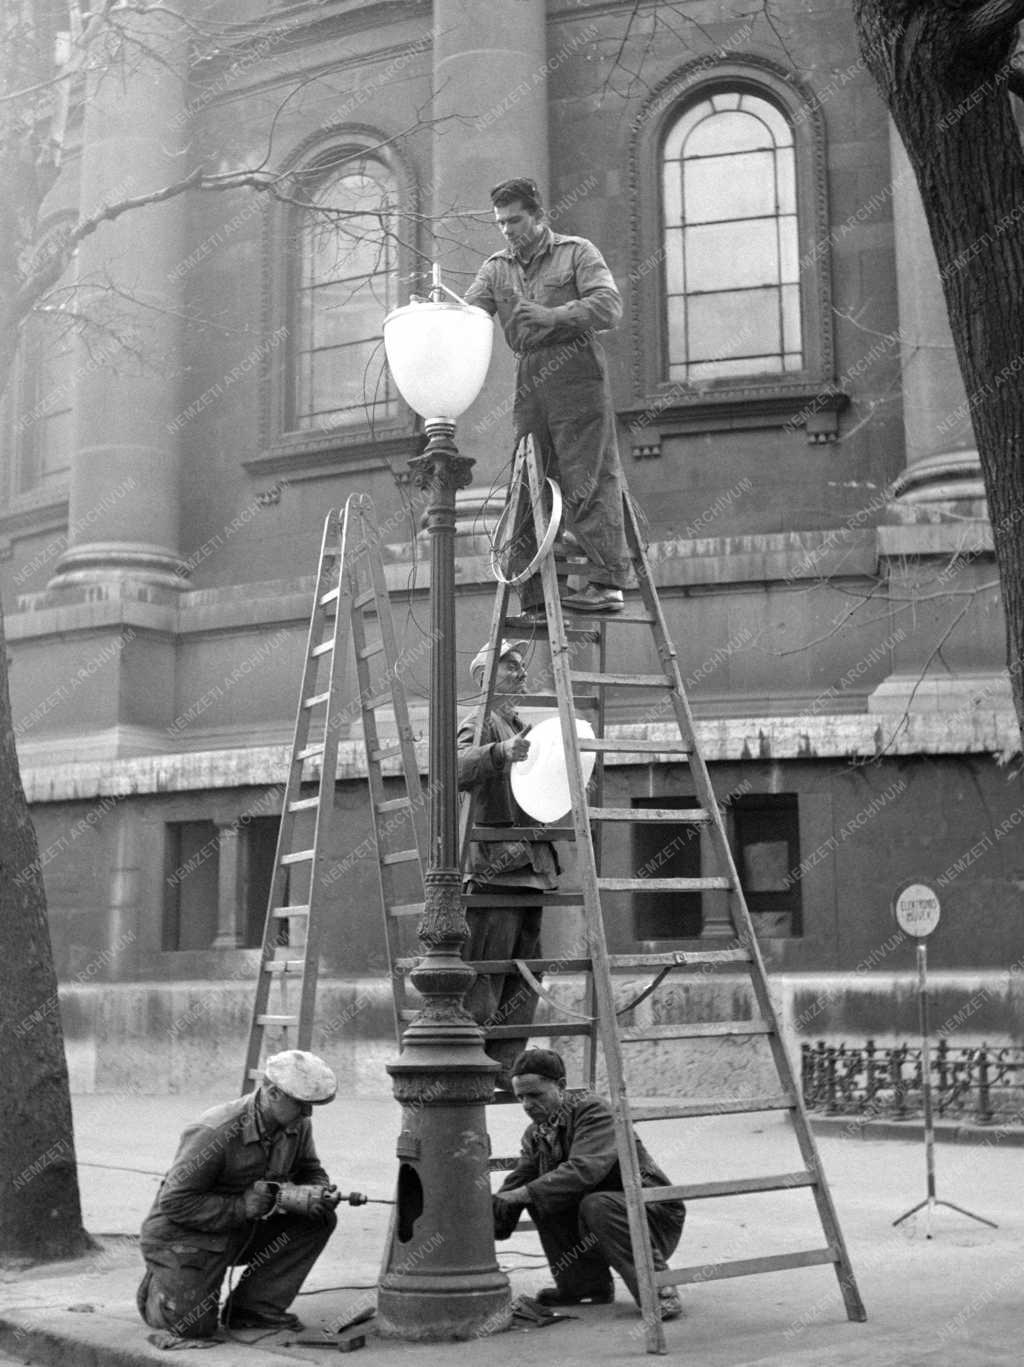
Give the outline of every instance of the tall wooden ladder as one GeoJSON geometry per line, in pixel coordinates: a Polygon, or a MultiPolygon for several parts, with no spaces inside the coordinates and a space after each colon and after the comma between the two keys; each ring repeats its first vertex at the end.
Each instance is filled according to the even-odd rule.
{"type": "MultiPolygon", "coordinates": [[[[639,604],[616,614],[573,614],[562,606],[551,534],[550,493],[528,437],[518,451],[510,505],[520,497],[533,506],[546,616],[544,624],[508,613],[510,580],[499,581],[489,636],[493,648],[502,637],[548,636],[553,692],[516,697],[517,706],[558,708],[571,796],[571,825],[541,828],[475,828],[470,806],[465,834],[476,839],[573,839],[580,889],[535,895],[547,906],[583,906],[587,953],[577,958],[476,962],[478,972],[517,971],[543,995],[548,995],[538,978],[544,971],[583,973],[587,1008],[568,1021],[485,1028],[486,1037],[584,1035],[584,1071],[593,1086],[596,1044],[603,1055],[638,1279],[647,1351],[664,1354],[667,1345],[658,1305],[660,1288],[821,1264],[833,1265],[849,1320],[862,1321],[866,1316],[794,1072],[783,1043],[763,961],[730,848],[724,818],[696,740],[694,722],[632,501],[623,494],[626,535],[639,590],[639,604]],[[648,1204],[679,1198],[689,1201],[799,1189],[812,1192],[825,1242],[797,1251],[655,1270],[645,1212],[648,1204]],[[795,1171],[653,1188],[642,1187],[633,1128],[638,1122],[781,1111],[790,1118],[803,1165],[795,1171]],[[766,1041],[777,1086],[763,1095],[672,1098],[630,1096],[625,1058],[635,1042],[759,1036],[766,1041]],[[601,900],[608,893],[651,892],[696,893],[719,904],[692,950],[612,955],[608,950],[601,900]],[[715,873],[697,878],[610,876],[599,867],[599,839],[602,826],[632,822],[689,823],[702,831],[702,847],[713,855],[715,873]],[[759,1019],[624,1027],[618,1022],[674,973],[713,973],[719,970],[747,973],[759,1019]],[[649,764],[653,755],[688,764],[698,805],[637,808],[605,805],[601,794],[605,756],[628,756],[649,764]],[[622,690],[640,690],[653,701],[645,714],[671,726],[621,727],[620,732],[647,730],[648,734],[605,734],[609,705],[622,690]],[[659,673],[612,672],[607,665],[609,638],[624,633],[630,659],[640,658],[637,632],[651,635],[661,667],[659,673]],[[627,1004],[615,1000],[614,970],[650,971],[652,980],[627,1004]],[[595,739],[578,736],[577,712],[586,710],[595,720],[595,739]],[[596,638],[597,668],[578,667],[576,661],[596,638]],[[581,755],[596,751],[595,778],[585,783],[581,755]]],[[[485,676],[479,726],[493,700],[498,651],[492,648],[485,676]]]]}
{"type": "MultiPolygon", "coordinates": [[[[404,682],[424,656],[424,644],[399,653],[372,501],[358,493],[325,518],[294,731],[264,929],[259,970],[244,1064],[243,1093],[257,1085],[265,1051],[310,1047],[313,1035],[320,944],[328,917],[342,905],[355,863],[374,854],[385,911],[400,897],[422,901],[422,877],[427,838],[426,812],[404,682]],[[355,719],[362,719],[373,834],[351,849],[337,849],[334,794],[339,742],[355,719]],[[345,667],[351,638],[357,694],[344,702],[345,667]],[[386,770],[394,772],[398,783],[388,784],[386,770]]],[[[389,944],[388,969],[400,1001],[404,979],[394,972],[389,944]]]]}

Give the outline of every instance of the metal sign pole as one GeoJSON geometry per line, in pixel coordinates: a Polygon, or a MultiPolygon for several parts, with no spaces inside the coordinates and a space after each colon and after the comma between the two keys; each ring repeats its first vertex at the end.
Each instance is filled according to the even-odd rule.
{"type": "Polygon", "coordinates": [[[914,883],[901,889],[894,900],[894,912],[901,929],[917,937],[918,1000],[921,1041],[921,1078],[926,1166],[926,1197],[892,1222],[894,1227],[926,1207],[926,1239],[932,1239],[932,1216],[936,1205],[945,1206],[992,1228],[999,1228],[996,1224],[953,1203],[937,1198],[934,1156],[934,1129],[930,1059],[930,1030],[927,979],[926,937],[938,923],[940,910],[938,898],[926,885],[914,883]]]}

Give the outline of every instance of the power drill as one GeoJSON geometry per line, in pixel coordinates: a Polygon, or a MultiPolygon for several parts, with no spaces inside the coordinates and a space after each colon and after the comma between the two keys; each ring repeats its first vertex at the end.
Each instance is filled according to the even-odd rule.
{"type": "Polygon", "coordinates": [[[358,1206],[373,1201],[385,1204],[394,1204],[390,1201],[382,1201],[355,1191],[343,1194],[333,1185],[326,1187],[315,1185],[305,1185],[261,1179],[254,1183],[255,1189],[262,1193],[269,1193],[275,1197],[275,1203],[264,1219],[276,1213],[294,1213],[310,1218],[317,1206],[325,1205],[332,1209],[343,1201],[352,1206],[358,1206]]]}

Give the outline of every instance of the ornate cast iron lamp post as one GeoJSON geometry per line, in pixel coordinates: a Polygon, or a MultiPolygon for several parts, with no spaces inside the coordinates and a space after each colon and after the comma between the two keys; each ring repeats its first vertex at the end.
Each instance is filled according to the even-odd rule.
{"type": "Polygon", "coordinates": [[[455,420],[476,398],[487,374],[493,335],[491,318],[445,290],[435,266],[431,301],[396,309],[384,322],[385,345],[392,375],[406,402],[425,419],[429,444],[410,464],[415,483],[430,493],[427,521],[431,547],[431,657],[429,715],[429,854],[425,880],[425,907],[418,931],[423,957],[410,976],[425,1004],[404,1033],[400,1057],[387,1067],[403,1110],[396,1212],[378,1298],[378,1323],[385,1336],[423,1340],[459,1340],[506,1328],[510,1317],[508,1278],[498,1269],[494,1249],[485,1111],[498,1065],[485,1056],[481,1031],[462,1007],[462,997],[475,976],[460,955],[467,932],[459,871],[454,567],[455,493],[471,483],[472,460],[459,454],[454,441],[455,420]]]}

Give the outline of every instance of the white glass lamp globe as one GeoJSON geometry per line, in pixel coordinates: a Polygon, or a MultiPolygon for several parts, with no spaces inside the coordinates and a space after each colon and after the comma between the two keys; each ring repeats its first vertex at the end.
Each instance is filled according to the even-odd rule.
{"type": "Polygon", "coordinates": [[[426,421],[454,422],[473,402],[482,388],[489,366],[493,341],[493,324],[490,315],[475,306],[446,301],[440,302],[414,302],[388,313],[383,326],[386,355],[393,378],[406,403],[426,421]]]}

